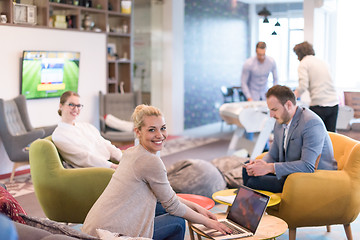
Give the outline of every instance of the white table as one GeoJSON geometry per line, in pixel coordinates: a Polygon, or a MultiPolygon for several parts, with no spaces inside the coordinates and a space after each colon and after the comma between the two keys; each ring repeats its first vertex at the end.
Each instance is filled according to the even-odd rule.
{"type": "Polygon", "coordinates": [[[221,118],[228,124],[235,124],[237,128],[234,133],[228,148],[228,154],[231,154],[235,152],[238,144],[240,140],[244,139],[244,135],[245,129],[249,133],[260,133],[255,142],[244,141],[248,143],[246,147],[249,153],[251,152],[250,158],[254,159],[261,154],[266,144],[273,129],[275,123],[275,119],[271,118],[265,101],[251,101],[249,102],[241,102],[227,103],[222,105],[219,110],[221,118]]]}

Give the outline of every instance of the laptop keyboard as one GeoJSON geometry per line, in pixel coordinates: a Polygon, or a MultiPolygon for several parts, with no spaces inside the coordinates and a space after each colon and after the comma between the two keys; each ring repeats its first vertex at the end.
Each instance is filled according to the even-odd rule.
{"type": "Polygon", "coordinates": [[[244,233],[246,232],[242,230],[229,223],[225,221],[221,223],[223,223],[224,224],[232,230],[232,235],[244,233]]]}

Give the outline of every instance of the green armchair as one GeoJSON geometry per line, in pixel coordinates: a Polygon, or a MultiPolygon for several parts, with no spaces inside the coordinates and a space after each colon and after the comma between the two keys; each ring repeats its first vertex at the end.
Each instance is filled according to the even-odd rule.
{"type": "Polygon", "coordinates": [[[279,217],[286,221],[289,227],[289,240],[296,239],[296,228],[310,226],[326,226],[330,232],[330,225],[339,224],[343,224],[348,240],[352,239],[350,223],[356,219],[360,210],[360,142],[340,134],[329,132],[333,146],[335,158],[338,164],[338,171],[321,170],[317,170],[313,173],[296,173],[289,175],[285,182],[279,205],[267,209],[268,213],[279,217]]]}
{"type": "Polygon", "coordinates": [[[65,169],[61,162],[61,158],[50,136],[44,139],[38,139],[31,144],[29,152],[30,167],[33,184],[37,198],[45,214],[49,219],[60,222],[75,223],[83,223],[88,212],[92,206],[101,194],[111,179],[114,170],[109,168],[87,168],[65,169]]]}

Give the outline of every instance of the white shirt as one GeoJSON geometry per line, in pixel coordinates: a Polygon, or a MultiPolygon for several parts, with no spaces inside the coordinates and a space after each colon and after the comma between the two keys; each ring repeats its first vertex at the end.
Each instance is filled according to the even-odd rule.
{"type": "Polygon", "coordinates": [[[104,167],[111,168],[112,163],[107,160],[113,160],[120,161],[122,154],[121,150],[111,144],[111,142],[103,138],[95,127],[88,123],[79,123],[77,122],[73,125],[62,122],[60,122],[52,135],[52,139],[64,160],[77,167],[104,167]]]}
{"type": "Polygon", "coordinates": [[[292,118],[288,124],[282,124],[282,125],[284,129],[284,140],[283,144],[284,152],[286,152],[287,142],[287,138],[289,130],[292,120],[292,118]]]}
{"type": "Polygon", "coordinates": [[[308,55],[303,58],[300,62],[298,69],[299,85],[296,90],[301,94],[308,90],[310,94],[311,101],[309,106],[333,106],[338,105],[339,101],[335,87],[329,72],[328,67],[324,61],[312,55],[308,55]]]}

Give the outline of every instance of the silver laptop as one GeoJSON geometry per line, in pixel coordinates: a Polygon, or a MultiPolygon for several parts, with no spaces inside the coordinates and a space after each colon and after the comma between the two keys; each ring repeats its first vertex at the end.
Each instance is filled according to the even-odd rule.
{"type": "Polygon", "coordinates": [[[233,230],[232,234],[225,235],[218,231],[213,229],[210,229],[201,224],[193,224],[194,227],[208,237],[212,239],[229,239],[247,237],[254,235],[258,226],[267,206],[270,197],[266,195],[251,189],[244,186],[240,186],[231,208],[226,218],[219,221],[227,225],[233,230]]]}

